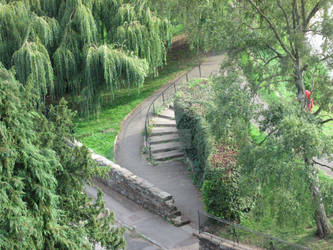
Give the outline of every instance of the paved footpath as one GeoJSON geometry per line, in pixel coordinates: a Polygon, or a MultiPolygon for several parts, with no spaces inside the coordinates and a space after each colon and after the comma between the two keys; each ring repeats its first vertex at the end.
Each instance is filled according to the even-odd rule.
{"type": "MultiPolygon", "coordinates": [[[[149,105],[154,97],[169,85],[167,84],[137,107],[124,121],[122,126],[122,130],[118,136],[115,149],[115,157],[116,163],[123,167],[128,169],[135,174],[147,180],[159,188],[168,192],[174,196],[176,205],[180,210],[184,216],[191,220],[191,224],[180,227],[175,227],[167,223],[157,216],[153,215],[146,211],[133,212],[128,217],[124,211],[123,218],[128,225],[134,225],[136,231],[153,240],[161,247],[167,249],[198,249],[198,242],[191,234],[197,230],[197,210],[203,211],[203,205],[200,198],[200,192],[193,184],[185,165],[182,161],[177,161],[161,163],[157,166],[152,166],[145,158],[146,156],[142,154],[144,140],[143,135],[146,114],[149,105]]],[[[209,56],[202,64],[201,69],[202,77],[218,74],[219,66],[223,58],[222,54],[217,56],[209,56]]],[[[195,68],[189,76],[190,79],[199,77],[199,71],[195,68]]],[[[127,210],[131,210],[134,206],[128,207],[127,210]]],[[[115,213],[117,218],[117,210],[115,213]]],[[[119,213],[122,212],[120,208],[119,213]]]]}

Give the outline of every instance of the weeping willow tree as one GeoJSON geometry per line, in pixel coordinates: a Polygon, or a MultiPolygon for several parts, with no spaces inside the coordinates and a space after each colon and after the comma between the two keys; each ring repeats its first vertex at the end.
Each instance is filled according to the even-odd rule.
{"type": "Polygon", "coordinates": [[[16,79],[25,84],[30,81],[34,83],[39,92],[42,102],[46,96],[57,99],[63,96],[73,96],[72,100],[76,100],[79,111],[87,115],[98,108],[100,92],[106,89],[110,90],[112,95],[117,88],[133,86],[140,87],[148,74],[156,75],[159,67],[163,66],[166,62],[166,50],[170,40],[169,25],[168,21],[156,17],[150,10],[146,1],[132,0],[21,0],[16,1],[2,0],[0,4],[0,60],[7,69],[13,68],[16,73],[16,79]]]}

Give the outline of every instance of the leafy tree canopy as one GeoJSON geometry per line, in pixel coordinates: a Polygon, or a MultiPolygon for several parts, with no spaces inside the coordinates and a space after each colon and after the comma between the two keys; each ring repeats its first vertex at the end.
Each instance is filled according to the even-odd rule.
{"type": "MultiPolygon", "coordinates": [[[[320,237],[326,237],[332,232],[332,228],[326,215],[320,193],[315,159],[332,152],[328,142],[332,139],[323,133],[322,125],[327,122],[332,122],[333,92],[333,81],[329,74],[333,65],[332,0],[307,1],[299,0],[281,0],[259,1],[255,0],[237,1],[213,1],[199,1],[195,4],[191,1],[186,1],[192,7],[185,27],[189,34],[193,44],[209,49],[217,49],[226,51],[229,62],[222,66],[224,73],[237,72],[245,77],[250,87],[252,93],[256,94],[259,89],[270,89],[277,90],[280,86],[295,94],[294,101],[282,99],[268,106],[266,112],[259,112],[261,123],[260,130],[267,135],[267,139],[252,148],[246,154],[247,161],[244,165],[253,167],[252,169],[257,176],[263,173],[261,181],[265,183],[268,175],[263,166],[275,166],[281,177],[285,171],[301,164],[303,168],[304,177],[311,195],[314,209],[314,216],[320,237]],[[316,36],[320,36],[323,40],[319,51],[315,51],[309,40],[316,36]],[[311,90],[316,109],[312,114],[309,109],[309,101],[306,96],[305,90],[311,90]],[[197,13],[197,19],[192,18],[193,13],[197,13]]],[[[217,92],[216,103],[218,107],[214,120],[216,127],[227,123],[225,114],[235,111],[231,109],[225,110],[229,105],[220,106],[227,98],[224,92],[217,92]]],[[[228,118],[232,120],[228,123],[243,125],[247,128],[248,109],[237,108],[241,113],[228,118]]],[[[234,80],[230,76],[217,84],[225,84],[225,88],[232,90],[234,80]]],[[[222,134],[232,131],[227,128],[216,130],[222,134]]],[[[279,178],[276,174],[274,179],[277,184],[279,178]]],[[[243,104],[243,99],[239,99],[237,104],[243,104]]],[[[238,87],[239,91],[245,91],[244,87],[238,87]]],[[[238,133],[243,139],[246,133],[238,133]]],[[[236,97],[240,96],[230,93],[236,97]]]]}
{"type": "Polygon", "coordinates": [[[121,229],[112,226],[113,216],[105,208],[100,192],[95,203],[88,197],[85,191],[85,185],[95,176],[105,174],[108,170],[99,168],[91,159],[87,148],[70,148],[66,145],[65,140],[74,138],[72,132],[73,127],[72,120],[73,114],[66,106],[66,102],[62,99],[59,105],[50,107],[47,117],[35,108],[39,100],[40,91],[34,87],[33,82],[28,81],[25,87],[14,78],[13,74],[0,64],[0,204],[0,249],[91,249],[93,245],[98,242],[109,249],[118,249],[124,247],[124,240],[121,229]]]}
{"type": "Polygon", "coordinates": [[[132,86],[141,86],[147,74],[157,74],[157,70],[166,62],[166,47],[170,39],[168,20],[158,18],[151,13],[146,1],[130,0],[72,0],[68,1],[44,0],[20,0],[16,1],[2,0],[0,4],[0,60],[7,69],[13,68],[16,72],[16,78],[24,84],[31,80],[39,91],[42,101],[44,97],[58,98],[67,95],[72,95],[76,101],[81,112],[87,114],[95,110],[99,102],[99,94],[101,90],[107,88],[113,93],[116,88],[132,86]]]}

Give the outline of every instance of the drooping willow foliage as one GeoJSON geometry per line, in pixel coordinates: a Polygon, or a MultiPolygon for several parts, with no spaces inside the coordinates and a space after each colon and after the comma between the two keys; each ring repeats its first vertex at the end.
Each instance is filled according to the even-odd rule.
{"type": "Polygon", "coordinates": [[[156,75],[159,67],[166,63],[166,50],[170,40],[169,22],[156,17],[150,10],[146,1],[138,0],[21,0],[14,1],[5,0],[0,0],[0,61],[7,69],[14,68],[17,80],[24,84],[31,80],[40,92],[41,100],[46,96],[54,98],[71,95],[73,96],[72,100],[76,100],[79,111],[86,114],[97,109],[100,92],[107,87],[113,95],[115,89],[130,86],[142,86],[145,77],[149,74],[156,75]]]}

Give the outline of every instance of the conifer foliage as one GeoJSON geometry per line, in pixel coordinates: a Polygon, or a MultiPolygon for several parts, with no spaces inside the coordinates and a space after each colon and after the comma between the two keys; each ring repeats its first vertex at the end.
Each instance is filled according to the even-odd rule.
{"type": "Polygon", "coordinates": [[[63,99],[56,107],[51,106],[48,113],[48,118],[35,108],[39,99],[39,91],[34,88],[33,84],[29,81],[25,87],[14,79],[13,75],[0,64],[0,223],[0,249],[91,249],[93,244],[99,242],[109,249],[120,249],[124,247],[124,240],[121,229],[109,226],[113,219],[113,214],[109,214],[105,208],[100,192],[96,201],[92,202],[85,192],[85,184],[89,182],[93,176],[101,175],[105,172],[94,164],[90,157],[87,148],[75,148],[71,149],[66,146],[65,140],[73,138],[72,132],[73,126],[71,121],[73,114],[67,107],[63,99]]]}
{"type": "Polygon", "coordinates": [[[107,87],[112,92],[119,87],[130,86],[141,86],[145,77],[149,74],[157,74],[157,70],[165,63],[166,50],[170,37],[168,21],[156,17],[151,12],[146,1],[132,0],[22,0],[15,1],[4,0],[0,2],[0,60],[7,69],[14,68],[16,72],[16,79],[25,85],[29,81],[33,82],[41,97],[49,95],[55,99],[65,95],[73,95],[79,103],[79,110],[85,113],[93,112],[98,105],[99,94],[102,89],[107,87]]]}

